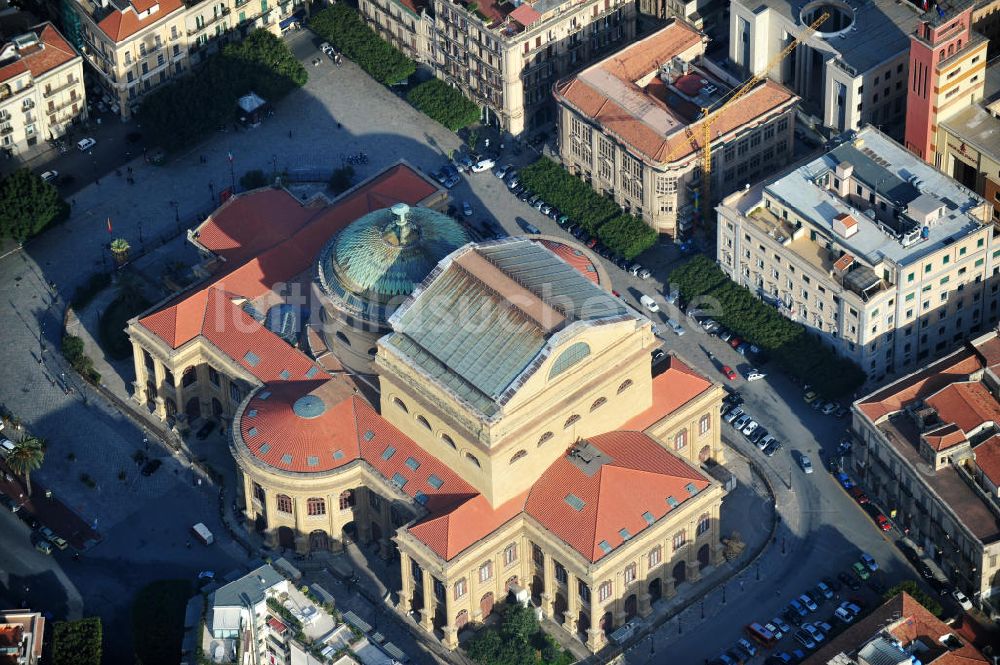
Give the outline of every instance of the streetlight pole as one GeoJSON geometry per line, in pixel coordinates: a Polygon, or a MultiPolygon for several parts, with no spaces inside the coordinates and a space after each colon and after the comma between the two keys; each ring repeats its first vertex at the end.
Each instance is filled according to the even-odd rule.
{"type": "Polygon", "coordinates": [[[704,598],[702,598],[700,605],[700,617],[703,621],[705,618],[705,611],[704,598]]]}

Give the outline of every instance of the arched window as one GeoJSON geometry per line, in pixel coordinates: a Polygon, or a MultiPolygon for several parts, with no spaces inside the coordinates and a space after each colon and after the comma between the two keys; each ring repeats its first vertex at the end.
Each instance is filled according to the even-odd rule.
{"type": "Polygon", "coordinates": [[[611,597],[612,593],[612,583],[609,581],[604,581],[599,587],[598,595],[600,601],[606,601],[611,597]]]}
{"type": "Polygon", "coordinates": [[[349,509],[355,505],[355,496],[353,490],[344,490],[339,497],[339,505],[341,510],[345,510],[349,509]]]}
{"type": "Polygon", "coordinates": [[[443,441],[453,449],[457,448],[457,447],[454,441],[448,434],[443,433],[439,436],[443,441]]]}
{"type": "Polygon", "coordinates": [[[408,409],[405,403],[401,399],[397,397],[393,397],[393,404],[405,413],[408,413],[408,409]]]}
{"type": "Polygon", "coordinates": [[[703,436],[709,432],[711,427],[711,417],[707,414],[700,417],[699,424],[699,435],[703,436]]]}
{"type": "Polygon", "coordinates": [[[197,379],[196,369],[193,365],[185,369],[182,376],[182,386],[187,387],[195,383],[197,379]]]}
{"type": "Polygon", "coordinates": [[[551,380],[588,356],[591,353],[589,345],[583,342],[577,342],[572,344],[564,350],[554,362],[549,373],[549,379],[551,380]]]}
{"type": "Polygon", "coordinates": [[[456,630],[460,630],[467,625],[469,620],[469,616],[468,611],[463,609],[456,614],[455,623],[456,630]]]}
{"type": "Polygon", "coordinates": [[[335,335],[337,339],[345,345],[349,347],[351,346],[350,341],[344,333],[340,331],[336,331],[335,335]]]}
{"type": "Polygon", "coordinates": [[[603,406],[603,405],[607,403],[607,399],[604,397],[600,397],[591,405],[590,410],[592,412],[603,406]]]}
{"type": "Polygon", "coordinates": [[[283,494],[278,494],[276,497],[276,507],[278,512],[289,514],[293,512],[293,505],[291,497],[283,494]]]}
{"type": "Polygon", "coordinates": [[[527,456],[527,451],[522,449],[513,455],[509,463],[512,464],[521,459],[527,456]]]}
{"type": "Polygon", "coordinates": [[[548,441],[553,438],[554,434],[550,431],[546,431],[539,439],[538,444],[539,447],[548,441]]]}
{"type": "Polygon", "coordinates": [[[564,424],[564,429],[567,429],[572,426],[576,424],[581,418],[578,414],[574,414],[567,419],[564,424]]]}
{"type": "Polygon", "coordinates": [[[465,457],[477,467],[482,467],[478,459],[475,455],[470,452],[466,452],[465,457]]]}
{"type": "Polygon", "coordinates": [[[701,535],[705,533],[709,530],[710,526],[710,517],[708,513],[703,513],[699,518],[697,525],[696,534],[701,535]]]}
{"type": "Polygon", "coordinates": [[[684,449],[687,445],[687,429],[685,428],[676,434],[674,438],[674,442],[675,450],[679,451],[684,449]]]}
{"type": "Polygon", "coordinates": [[[432,429],[430,424],[429,423],[426,418],[421,415],[417,415],[417,421],[424,427],[428,430],[432,429]]]}
{"type": "Polygon", "coordinates": [[[325,500],[321,498],[314,498],[316,497],[307,499],[307,515],[312,516],[320,516],[326,514],[325,500]]]}
{"type": "Polygon", "coordinates": [[[631,387],[633,385],[633,381],[630,379],[628,379],[618,386],[617,393],[620,394],[631,387]]]}

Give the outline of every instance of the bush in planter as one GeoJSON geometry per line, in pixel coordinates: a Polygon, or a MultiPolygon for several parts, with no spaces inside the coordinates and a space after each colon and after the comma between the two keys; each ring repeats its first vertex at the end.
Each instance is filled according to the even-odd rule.
{"type": "MultiPolygon", "coordinates": [[[[432,79],[418,85],[407,94],[407,101],[417,109],[451,130],[455,131],[475,123],[479,120],[480,112],[478,105],[464,97],[458,90],[437,79],[432,79]]],[[[470,132],[470,145],[473,149],[478,137],[478,132],[470,132]]]]}

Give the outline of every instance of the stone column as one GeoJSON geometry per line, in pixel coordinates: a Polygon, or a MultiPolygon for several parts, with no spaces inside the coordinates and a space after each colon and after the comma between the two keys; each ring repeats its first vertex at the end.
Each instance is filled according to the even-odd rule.
{"type": "Polygon", "coordinates": [[[604,633],[600,628],[600,620],[603,613],[597,599],[598,595],[597,590],[592,590],[590,608],[590,625],[587,631],[587,638],[586,645],[591,652],[597,652],[602,648],[606,640],[604,633]]]}
{"type": "Polygon", "coordinates": [[[579,585],[578,578],[573,574],[567,571],[567,610],[563,613],[563,617],[559,617],[565,630],[575,636],[577,631],[576,628],[579,611],[578,595],[579,591],[579,585]]]}
{"type": "Polygon", "coordinates": [[[132,342],[135,377],[133,384],[133,399],[141,405],[146,403],[146,398],[145,389],[148,376],[144,360],[144,349],[135,341],[132,342]]]}
{"type": "Polygon", "coordinates": [[[662,582],[664,589],[664,597],[670,598],[676,595],[676,586],[672,571],[672,566],[668,565],[664,565],[662,568],[662,582]]]}
{"type": "Polygon", "coordinates": [[[427,631],[433,633],[433,628],[434,610],[436,602],[434,590],[433,578],[427,569],[422,567],[422,579],[423,607],[421,611],[421,626],[427,631]]]}
{"type": "Polygon", "coordinates": [[[551,618],[553,617],[553,608],[556,588],[555,590],[554,560],[551,555],[545,554],[543,566],[543,592],[540,597],[541,601],[541,609],[544,616],[551,618]]]}
{"type": "Polygon", "coordinates": [[[450,649],[455,650],[458,646],[458,640],[457,636],[458,630],[454,623],[455,619],[455,609],[453,605],[453,584],[445,584],[444,602],[445,606],[445,625],[443,629],[443,644],[450,649]]]}
{"type": "MultiPolygon", "coordinates": [[[[154,384],[156,385],[157,395],[155,402],[155,415],[163,421],[166,417],[164,399],[162,395],[164,387],[166,371],[162,362],[154,358],[154,384]]],[[[182,406],[178,405],[179,412],[183,410],[182,406]]]]}
{"type": "Polygon", "coordinates": [[[400,549],[401,583],[401,588],[398,593],[398,598],[397,609],[405,614],[409,612],[412,598],[413,588],[413,584],[411,568],[412,567],[410,555],[400,549]]]}

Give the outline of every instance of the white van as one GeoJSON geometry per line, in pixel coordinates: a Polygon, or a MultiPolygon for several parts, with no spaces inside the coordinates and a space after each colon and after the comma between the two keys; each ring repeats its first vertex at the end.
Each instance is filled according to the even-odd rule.
{"type": "Polygon", "coordinates": [[[214,537],[210,530],[202,523],[197,523],[191,529],[195,536],[205,545],[211,545],[214,541],[214,537]]]}
{"type": "Polygon", "coordinates": [[[652,297],[643,294],[640,298],[640,302],[648,311],[653,312],[658,312],[659,308],[657,304],[652,297]]]}

